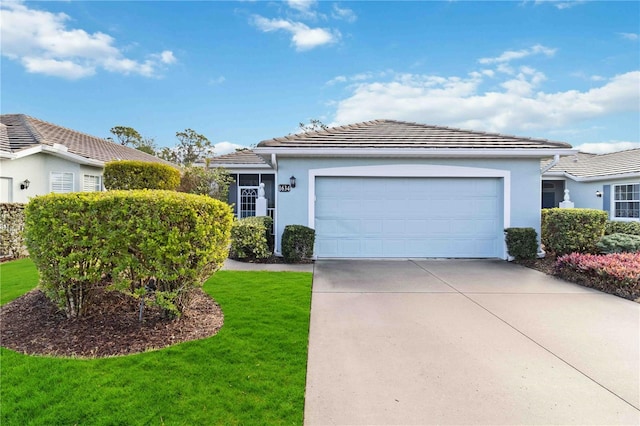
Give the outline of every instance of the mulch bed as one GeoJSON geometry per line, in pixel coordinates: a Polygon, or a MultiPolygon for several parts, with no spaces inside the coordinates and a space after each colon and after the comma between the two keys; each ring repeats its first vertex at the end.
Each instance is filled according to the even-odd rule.
{"type": "Polygon", "coordinates": [[[549,275],[555,275],[555,266],[556,260],[555,256],[547,256],[543,258],[539,258],[532,260],[518,260],[514,261],[514,262],[532,269],[534,269],[549,275]]]}
{"type": "Polygon", "coordinates": [[[190,304],[180,318],[171,320],[164,317],[159,308],[146,306],[144,310],[143,323],[139,322],[139,301],[133,298],[117,292],[98,291],[91,307],[84,317],[69,319],[50,302],[40,290],[33,290],[15,300],[0,307],[0,337],[2,346],[25,354],[72,357],[88,357],[92,358],[132,354],[165,347],[179,343],[209,337],[216,334],[223,325],[224,317],[219,305],[202,290],[198,289],[193,292],[190,304]]]}

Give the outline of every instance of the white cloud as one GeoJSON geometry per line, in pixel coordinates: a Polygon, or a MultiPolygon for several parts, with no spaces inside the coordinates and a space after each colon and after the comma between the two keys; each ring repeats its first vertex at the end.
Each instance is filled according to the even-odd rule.
{"type": "Polygon", "coordinates": [[[640,38],[638,33],[626,33],[622,32],[624,33],[618,33],[618,35],[627,40],[636,41],[640,38]]]}
{"type": "Polygon", "coordinates": [[[176,59],[172,52],[167,50],[157,54],[149,55],[148,59],[141,61],[126,58],[120,49],[114,46],[115,40],[107,34],[99,32],[91,34],[81,29],[67,29],[67,23],[71,18],[63,13],[54,13],[30,8],[19,1],[4,1],[0,7],[1,50],[3,56],[20,62],[28,72],[38,73],[71,79],[77,79],[93,75],[100,68],[113,72],[128,74],[137,74],[150,77],[155,76],[162,65],[174,63],[176,59]]]}
{"type": "Polygon", "coordinates": [[[172,51],[164,50],[166,51],[161,52],[160,56],[160,60],[164,63],[167,64],[171,64],[177,62],[177,60],[172,51]]]}
{"type": "Polygon", "coordinates": [[[222,84],[227,79],[223,76],[219,76],[214,78],[209,79],[208,84],[209,85],[215,85],[222,84]]]}
{"type": "Polygon", "coordinates": [[[496,132],[517,133],[534,129],[550,131],[578,122],[619,112],[638,111],[640,103],[640,71],[633,71],[610,78],[600,86],[586,91],[571,90],[549,93],[542,91],[539,87],[545,79],[544,74],[528,67],[522,67],[518,74],[501,82],[500,90],[482,91],[485,74],[475,72],[463,77],[445,77],[428,75],[396,74],[390,81],[361,83],[354,85],[350,96],[337,102],[337,110],[332,126],[381,118],[387,118],[431,123],[496,132]]]}
{"type": "Polygon", "coordinates": [[[287,0],[286,2],[290,8],[297,10],[301,12],[308,12],[314,5],[315,7],[316,1],[314,0],[287,0]]]}
{"type": "Polygon", "coordinates": [[[269,19],[257,15],[253,17],[253,24],[263,32],[269,32],[281,30],[291,33],[292,39],[292,43],[298,51],[303,51],[312,49],[323,45],[335,43],[340,39],[341,35],[339,31],[322,28],[311,28],[302,23],[281,19],[269,19]]]}
{"type": "Polygon", "coordinates": [[[587,0],[535,0],[535,5],[544,4],[550,4],[557,8],[557,9],[562,10],[568,9],[584,3],[587,0]]]}
{"type": "Polygon", "coordinates": [[[357,20],[357,16],[353,10],[346,8],[342,8],[337,4],[333,4],[332,15],[333,19],[343,20],[352,23],[357,20]]]}
{"type": "Polygon", "coordinates": [[[602,154],[626,150],[632,149],[636,149],[640,148],[640,142],[615,141],[596,143],[586,143],[573,147],[582,152],[597,154],[602,154]]]}
{"type": "Polygon", "coordinates": [[[222,141],[224,142],[219,142],[215,144],[214,145],[214,152],[216,156],[218,156],[234,152],[238,149],[246,148],[246,147],[226,141],[222,141]]]}
{"type": "Polygon", "coordinates": [[[507,63],[511,61],[524,58],[533,55],[542,54],[549,57],[554,55],[557,49],[549,48],[539,44],[535,45],[528,49],[517,50],[517,51],[510,50],[503,52],[500,56],[492,58],[481,58],[478,62],[482,64],[488,64],[499,63],[497,64],[507,63]]]}

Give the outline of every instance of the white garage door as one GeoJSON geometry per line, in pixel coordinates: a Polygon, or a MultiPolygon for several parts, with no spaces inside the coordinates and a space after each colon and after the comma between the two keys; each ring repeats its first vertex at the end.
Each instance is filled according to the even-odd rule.
{"type": "Polygon", "coordinates": [[[316,253],[318,257],[463,257],[471,258],[488,257],[501,257],[503,236],[502,225],[502,181],[495,178],[403,178],[317,177],[316,183],[315,227],[316,231],[316,253]]]}

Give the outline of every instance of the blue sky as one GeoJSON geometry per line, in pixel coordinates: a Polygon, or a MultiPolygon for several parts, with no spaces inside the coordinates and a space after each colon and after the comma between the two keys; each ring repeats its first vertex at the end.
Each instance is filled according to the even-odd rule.
{"type": "Polygon", "coordinates": [[[640,2],[541,1],[499,2],[238,1],[230,2],[106,1],[37,2],[5,0],[1,4],[1,113],[22,113],[97,136],[108,137],[111,126],[131,126],[163,147],[176,145],[175,133],[189,127],[209,138],[222,154],[234,146],[247,146],[296,131],[299,122],[318,119],[331,126],[384,118],[565,141],[589,151],[599,152],[640,147],[640,2]]]}

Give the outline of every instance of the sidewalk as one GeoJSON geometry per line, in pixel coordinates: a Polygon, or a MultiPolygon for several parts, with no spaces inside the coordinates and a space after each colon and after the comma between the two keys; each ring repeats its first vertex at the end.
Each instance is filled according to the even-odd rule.
{"type": "Polygon", "coordinates": [[[252,271],[291,272],[306,272],[313,273],[314,269],[314,263],[304,264],[271,264],[257,263],[241,262],[227,258],[221,270],[248,271],[252,271]]]}

